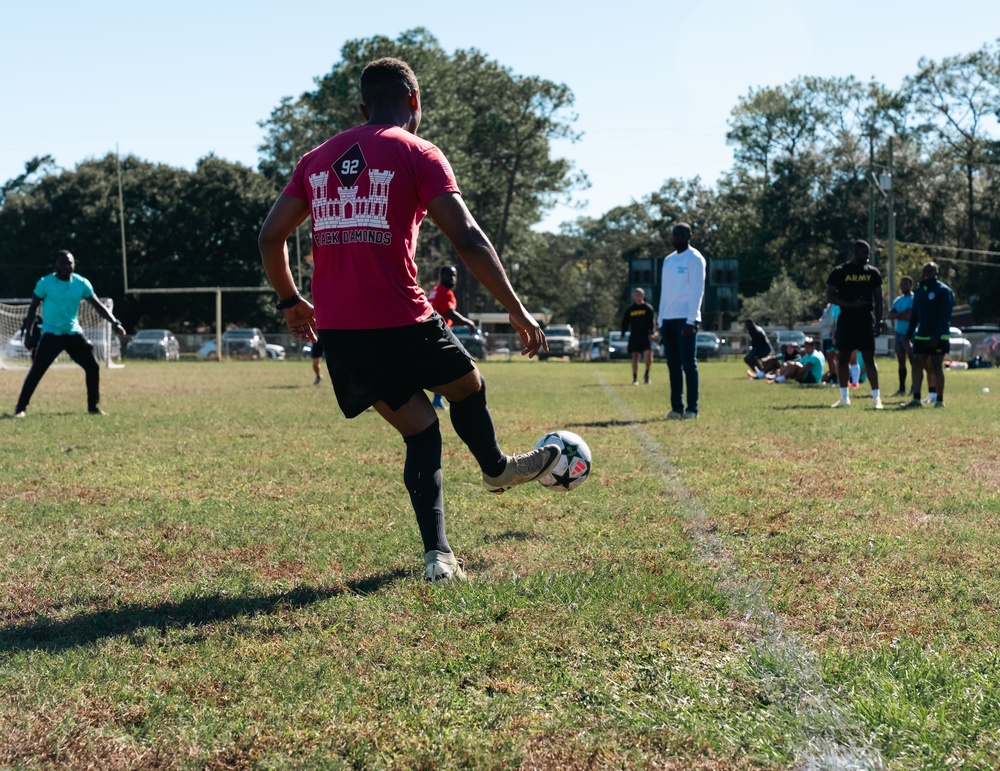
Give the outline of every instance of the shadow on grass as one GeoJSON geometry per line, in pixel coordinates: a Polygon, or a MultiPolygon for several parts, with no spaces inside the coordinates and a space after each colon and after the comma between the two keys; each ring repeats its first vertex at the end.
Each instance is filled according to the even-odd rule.
{"type": "Polygon", "coordinates": [[[535,533],[524,531],[505,531],[505,532],[494,534],[489,534],[484,537],[483,542],[489,544],[509,541],[522,542],[533,540],[540,540],[540,536],[535,533]]]}
{"type": "Polygon", "coordinates": [[[810,405],[803,404],[799,405],[792,405],[772,406],[769,408],[773,411],[824,410],[829,410],[832,408],[828,405],[818,405],[814,404],[810,405]]]}
{"type": "Polygon", "coordinates": [[[636,425],[643,425],[653,423],[659,423],[663,421],[663,416],[654,418],[639,420],[621,420],[615,419],[604,421],[597,421],[586,423],[571,423],[566,426],[566,430],[573,430],[579,428],[611,428],[626,427],[636,425]]]}
{"type": "Polygon", "coordinates": [[[365,595],[375,593],[384,586],[407,577],[410,573],[401,569],[392,572],[328,587],[299,586],[287,591],[260,596],[229,596],[218,594],[190,597],[180,601],[170,601],[147,605],[136,603],[119,605],[112,609],[85,612],[70,619],[58,621],[38,620],[29,624],[0,628],[0,652],[23,650],[41,650],[54,652],[91,644],[108,637],[129,636],[146,629],[156,629],[165,632],[170,629],[205,626],[238,618],[269,614],[279,610],[300,608],[328,599],[352,593],[365,595]]]}

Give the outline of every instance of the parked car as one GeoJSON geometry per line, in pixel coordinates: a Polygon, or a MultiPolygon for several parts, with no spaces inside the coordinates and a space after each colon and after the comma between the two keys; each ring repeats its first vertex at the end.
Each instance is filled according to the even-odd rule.
{"type": "Polygon", "coordinates": [[[257,328],[238,328],[224,331],[222,337],[222,350],[224,356],[239,358],[263,359],[268,358],[267,343],[261,330],[257,328]]]}
{"type": "Polygon", "coordinates": [[[610,359],[630,359],[631,357],[627,349],[630,332],[621,332],[616,330],[609,332],[608,339],[608,354],[610,359]]]}
{"type": "Polygon", "coordinates": [[[139,331],[128,343],[125,352],[126,358],[148,358],[158,360],[172,360],[176,361],[180,359],[180,346],[178,340],[170,330],[164,329],[145,329],[139,331]]]}
{"type": "Polygon", "coordinates": [[[950,336],[949,353],[951,359],[966,360],[972,357],[972,353],[973,347],[971,341],[967,339],[959,328],[955,327],[950,327],[949,332],[950,336]]]}
{"type": "Polygon", "coordinates": [[[267,356],[269,359],[282,360],[286,358],[286,351],[284,347],[277,344],[267,343],[266,346],[267,356]]]}
{"type": "Polygon", "coordinates": [[[609,344],[607,339],[603,337],[593,337],[585,342],[585,348],[587,352],[587,359],[591,361],[605,361],[609,360],[609,344]]]}
{"type": "Polygon", "coordinates": [[[3,346],[2,350],[0,350],[0,359],[10,362],[15,362],[21,364],[30,365],[31,359],[31,352],[26,348],[19,332],[13,335],[3,346]]]}
{"type": "Polygon", "coordinates": [[[486,355],[486,339],[487,335],[478,325],[473,331],[463,325],[456,325],[451,330],[459,340],[470,355],[477,359],[484,359],[486,355]]]}
{"type": "Polygon", "coordinates": [[[778,330],[769,334],[775,352],[780,353],[786,345],[794,345],[800,348],[804,345],[806,336],[805,333],[799,330],[778,330]]]}
{"type": "Polygon", "coordinates": [[[579,341],[571,325],[550,325],[544,329],[549,350],[548,353],[539,350],[538,358],[543,360],[550,356],[566,356],[573,358],[579,355],[579,341]]]}
{"type": "Polygon", "coordinates": [[[718,357],[721,352],[721,339],[714,332],[706,331],[700,331],[696,333],[695,346],[695,351],[697,359],[704,359],[718,357]]]}

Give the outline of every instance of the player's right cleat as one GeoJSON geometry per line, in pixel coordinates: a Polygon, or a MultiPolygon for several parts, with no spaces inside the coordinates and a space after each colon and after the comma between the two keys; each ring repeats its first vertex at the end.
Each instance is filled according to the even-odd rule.
{"type": "Polygon", "coordinates": [[[314,380],[313,385],[319,385],[321,382],[321,377],[317,375],[314,380]]]}
{"type": "Polygon", "coordinates": [[[850,400],[841,398],[837,400],[838,401],[831,405],[832,408],[845,408],[850,406],[851,404],[850,400]]]}
{"type": "Polygon", "coordinates": [[[918,398],[914,398],[910,401],[900,405],[900,409],[922,408],[922,401],[918,398]]]}
{"type": "Polygon", "coordinates": [[[873,410],[883,410],[884,408],[881,398],[874,398],[873,401],[873,410]]]}
{"type": "Polygon", "coordinates": [[[425,572],[424,577],[427,582],[447,581],[449,580],[466,581],[467,577],[461,563],[452,552],[444,552],[432,550],[425,553],[425,572]]]}
{"type": "Polygon", "coordinates": [[[106,413],[98,407],[88,409],[88,414],[93,415],[106,415],[106,413]]]}
{"type": "Polygon", "coordinates": [[[682,412],[680,412],[673,410],[667,414],[666,419],[669,420],[682,420],[684,416],[682,412]]]}
{"type": "Polygon", "coordinates": [[[934,408],[944,408],[945,404],[941,401],[940,400],[936,400],[933,405],[934,408]]]}
{"type": "Polygon", "coordinates": [[[527,453],[513,456],[507,456],[507,464],[499,476],[492,477],[483,473],[482,478],[483,484],[489,492],[501,493],[516,486],[539,479],[549,473],[557,464],[561,456],[561,448],[555,444],[548,444],[527,453]]]}
{"type": "Polygon", "coordinates": [[[16,418],[25,418],[26,414],[24,410],[19,410],[14,413],[13,417],[16,418]]]}

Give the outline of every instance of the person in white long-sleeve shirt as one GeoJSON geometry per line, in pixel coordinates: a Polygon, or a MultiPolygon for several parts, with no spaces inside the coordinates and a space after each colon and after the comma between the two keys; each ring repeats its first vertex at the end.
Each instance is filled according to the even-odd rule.
{"type": "Polygon", "coordinates": [[[699,251],[690,246],[692,232],[689,224],[679,223],[672,229],[672,241],[675,251],[666,257],[662,265],[660,298],[658,315],[661,323],[661,338],[669,372],[671,409],[667,419],[692,419],[698,417],[699,378],[696,359],[696,332],[701,320],[701,307],[704,296],[706,261],[699,251]],[[685,386],[687,391],[687,407],[683,406],[685,386]]]}

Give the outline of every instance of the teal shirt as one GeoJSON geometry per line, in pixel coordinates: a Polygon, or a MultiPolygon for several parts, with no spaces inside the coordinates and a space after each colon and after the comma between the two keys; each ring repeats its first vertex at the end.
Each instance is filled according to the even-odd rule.
{"type": "Polygon", "coordinates": [[[94,295],[94,290],[88,279],[73,273],[67,281],[60,280],[56,274],[52,273],[39,279],[34,290],[34,295],[42,300],[42,333],[59,335],[80,334],[83,330],[78,318],[80,302],[94,295]]]}
{"type": "MultiPolygon", "coordinates": [[[[912,308],[914,297],[912,293],[909,295],[900,295],[892,303],[891,309],[898,314],[904,313],[912,308]]],[[[896,319],[894,329],[895,334],[906,335],[909,323],[909,319],[904,320],[896,319]]]]}
{"type": "Polygon", "coordinates": [[[824,360],[815,350],[811,353],[806,353],[801,356],[799,360],[800,364],[807,368],[808,372],[813,376],[814,380],[818,383],[822,381],[824,369],[824,360]]]}

